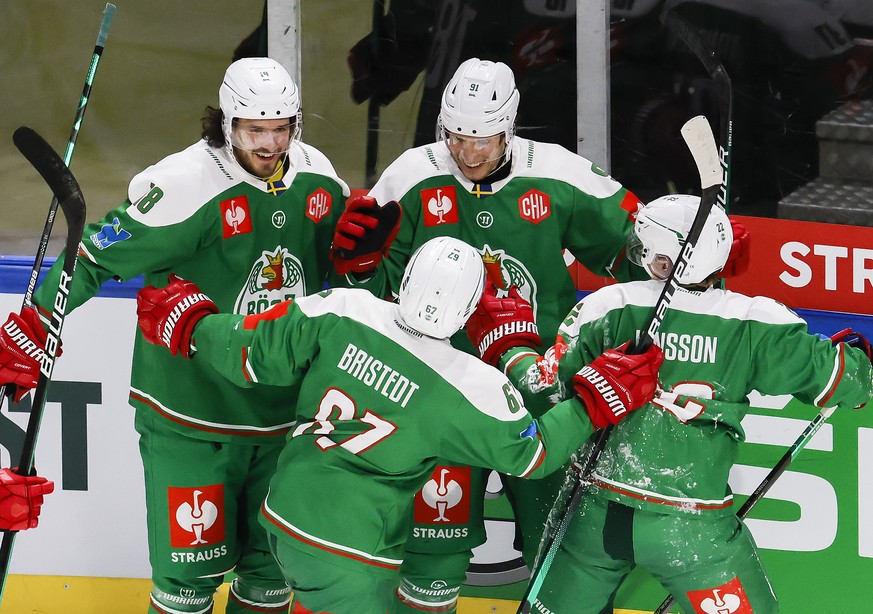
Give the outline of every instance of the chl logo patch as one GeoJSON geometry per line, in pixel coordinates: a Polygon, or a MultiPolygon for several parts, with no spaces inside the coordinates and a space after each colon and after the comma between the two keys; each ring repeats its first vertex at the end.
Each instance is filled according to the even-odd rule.
{"type": "Polygon", "coordinates": [[[521,218],[535,224],[537,224],[549,217],[551,213],[550,198],[548,194],[535,189],[531,189],[519,198],[518,203],[521,218]]]}
{"type": "Polygon", "coordinates": [[[415,496],[414,509],[414,523],[419,524],[464,524],[468,522],[470,514],[470,480],[471,472],[470,467],[460,466],[437,466],[432,474],[431,478],[415,496]]]}
{"type": "Polygon", "coordinates": [[[174,548],[195,548],[225,541],[225,523],[223,505],[224,500],[223,483],[208,486],[192,487],[168,487],[168,503],[170,515],[170,545],[174,548]]]}
{"type": "Polygon", "coordinates": [[[223,238],[227,239],[232,236],[249,233],[252,231],[252,224],[248,201],[246,196],[239,196],[227,200],[221,201],[220,205],[223,223],[223,238]]]}
{"type": "Polygon", "coordinates": [[[421,199],[423,210],[425,226],[430,227],[445,224],[458,224],[458,209],[456,192],[454,186],[445,186],[437,188],[427,189],[421,191],[421,199]]]}
{"type": "Polygon", "coordinates": [[[753,614],[753,610],[745,593],[739,578],[734,577],[730,582],[714,588],[687,592],[688,597],[696,614],[753,614]]]}
{"type": "Polygon", "coordinates": [[[332,195],[322,188],[321,187],[307,197],[307,203],[306,216],[317,224],[329,214],[332,206],[332,195]]]}

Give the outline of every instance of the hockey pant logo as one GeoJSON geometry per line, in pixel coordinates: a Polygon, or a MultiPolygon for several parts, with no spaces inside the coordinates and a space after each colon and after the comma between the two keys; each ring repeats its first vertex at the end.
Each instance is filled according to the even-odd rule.
{"type": "Polygon", "coordinates": [[[696,614],[753,614],[753,610],[746,595],[739,578],[735,577],[730,581],[723,585],[712,588],[694,591],[688,591],[687,595],[693,607],[696,614]]]}

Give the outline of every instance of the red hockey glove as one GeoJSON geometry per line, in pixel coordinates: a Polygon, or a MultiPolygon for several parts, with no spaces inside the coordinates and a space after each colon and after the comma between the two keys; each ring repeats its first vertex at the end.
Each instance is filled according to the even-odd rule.
{"type": "Polygon", "coordinates": [[[733,233],[733,240],[728,258],[726,264],[718,276],[724,278],[735,276],[744,273],[748,270],[750,257],[750,235],[743,223],[729,217],[733,233]]]}
{"type": "MultiPolygon", "coordinates": [[[[21,310],[21,315],[12,313],[0,331],[0,385],[7,385],[14,401],[18,402],[32,389],[36,386],[39,378],[41,363],[45,348],[47,333],[40,320],[36,309],[28,307],[21,310]]],[[[57,356],[62,353],[59,346],[57,356]]]]}
{"type": "Polygon", "coordinates": [[[41,476],[22,476],[7,468],[2,468],[0,472],[0,529],[14,531],[24,530],[38,526],[38,518],[45,495],[50,494],[54,489],[54,483],[41,476]]]}
{"type": "Polygon", "coordinates": [[[191,355],[191,338],[195,325],[206,315],[217,313],[218,309],[214,302],[193,283],[170,273],[168,285],[164,288],[144,287],[137,293],[137,312],[139,327],[148,342],[169,348],[172,355],[180,354],[189,359],[191,355]]]}
{"type": "Polygon", "coordinates": [[[658,384],[657,373],[664,359],[663,352],[654,344],[643,354],[630,355],[624,353],[628,343],[617,349],[606,351],[591,363],[583,367],[573,378],[574,389],[584,404],[591,421],[597,428],[602,428],[609,424],[616,424],[634,410],[644,405],[653,399],[658,384]]]}
{"type": "Polygon", "coordinates": [[[341,215],[337,223],[330,254],[335,271],[342,276],[348,273],[365,273],[375,268],[387,253],[399,229],[401,217],[401,206],[395,201],[391,201],[380,207],[375,199],[369,196],[363,195],[349,198],[345,210],[341,215]]]}
{"type": "Polygon", "coordinates": [[[511,286],[507,297],[498,298],[493,284],[489,282],[476,309],[467,322],[466,333],[483,360],[493,366],[497,366],[500,357],[506,350],[520,346],[535,348],[541,344],[541,340],[530,303],[519,294],[516,286],[511,286]]]}
{"type": "Polygon", "coordinates": [[[861,349],[873,363],[873,352],[869,341],[860,333],[854,331],[850,328],[846,328],[836,333],[829,338],[834,345],[841,342],[851,347],[861,349]]]}

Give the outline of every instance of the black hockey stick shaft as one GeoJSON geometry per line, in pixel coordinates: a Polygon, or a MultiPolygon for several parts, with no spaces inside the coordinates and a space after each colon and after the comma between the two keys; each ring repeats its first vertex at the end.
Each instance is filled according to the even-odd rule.
{"type": "MultiPolygon", "coordinates": [[[[834,411],[835,407],[823,408],[809,424],[748,498],[735,515],[740,519],[744,519],[761,498],[763,498],[773,485],[786,470],[800,452],[819,430],[834,411]]],[[[665,614],[674,602],[673,596],[669,595],[654,612],[654,614],[665,614]]]]}
{"type": "Polygon", "coordinates": [[[674,10],[663,14],[662,19],[666,27],[679,37],[688,48],[698,59],[716,86],[719,110],[719,152],[723,169],[722,190],[718,198],[719,203],[728,213],[730,204],[730,188],[732,141],[733,133],[732,105],[733,99],[731,81],[725,69],[712,50],[708,49],[695,26],[674,10]]]}
{"type": "MultiPolygon", "coordinates": [[[[375,184],[377,177],[378,144],[380,121],[380,103],[376,100],[375,91],[368,101],[365,173],[365,184],[368,189],[375,184]]],[[[372,27],[371,33],[372,61],[377,63],[380,41],[382,20],[384,16],[385,0],[373,0],[372,27]]]]}
{"type": "MultiPolygon", "coordinates": [[[[63,158],[64,163],[69,166],[71,162],[74,150],[90,96],[92,86],[98,65],[104,49],[109,30],[116,8],[114,4],[108,3],[104,10],[100,28],[80,99],[75,115],[63,158]]],[[[50,206],[22,303],[22,308],[32,306],[32,299],[36,286],[40,270],[46,254],[59,203],[57,198],[53,197],[50,206]]],[[[0,391],[0,407],[6,395],[6,386],[1,386],[0,391]]]]}
{"type": "MultiPolygon", "coordinates": [[[[68,166],[43,138],[30,128],[20,127],[13,135],[14,144],[40,174],[52,190],[66,219],[68,231],[64,252],[65,258],[48,328],[44,352],[41,358],[40,375],[35,389],[24,442],[17,470],[20,475],[27,475],[31,472],[36,441],[42,417],[64,321],[69,291],[76,267],[78,246],[81,240],[85,223],[85,203],[80,187],[68,166]]],[[[0,601],[5,587],[16,531],[6,531],[3,536],[0,552],[0,601]]]]}
{"type": "MultiPolygon", "coordinates": [[[[696,116],[688,121],[681,129],[682,135],[694,159],[700,175],[702,191],[701,202],[684,245],[665,283],[639,341],[627,353],[645,353],[653,343],[678,286],[677,278],[685,269],[712,207],[716,205],[722,177],[718,151],[710,125],[704,116],[696,116]]],[[[593,472],[602,451],[613,429],[612,425],[608,425],[600,433],[594,445],[587,455],[554,530],[544,534],[529,582],[519,607],[518,614],[526,614],[530,612],[566,531],[581,502],[582,496],[589,486],[593,472]]]]}

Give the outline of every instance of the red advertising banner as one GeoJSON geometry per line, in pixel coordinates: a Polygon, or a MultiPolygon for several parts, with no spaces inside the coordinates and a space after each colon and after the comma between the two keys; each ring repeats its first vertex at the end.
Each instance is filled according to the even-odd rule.
{"type": "MultiPolygon", "coordinates": [[[[750,269],[745,273],[727,280],[726,288],[746,294],[769,296],[793,308],[800,308],[873,315],[873,228],[766,218],[735,216],[748,228],[751,238],[750,269]]],[[[593,275],[575,261],[570,268],[580,290],[593,290],[610,283],[593,275]]]]}

